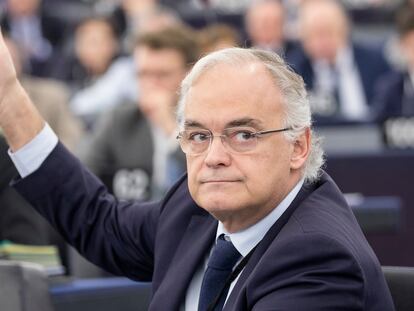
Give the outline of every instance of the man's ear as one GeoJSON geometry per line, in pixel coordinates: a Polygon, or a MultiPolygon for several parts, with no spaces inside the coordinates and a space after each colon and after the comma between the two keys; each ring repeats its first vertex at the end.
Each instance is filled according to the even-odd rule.
{"type": "Polygon", "coordinates": [[[293,151],[290,163],[291,169],[296,170],[302,168],[308,157],[310,152],[311,139],[311,133],[310,128],[307,128],[302,135],[299,136],[294,143],[293,147],[293,151]]]}

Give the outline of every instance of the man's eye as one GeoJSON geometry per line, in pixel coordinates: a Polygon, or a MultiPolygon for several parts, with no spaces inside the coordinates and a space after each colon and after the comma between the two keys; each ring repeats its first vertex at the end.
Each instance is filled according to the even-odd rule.
{"type": "Polygon", "coordinates": [[[250,140],[254,138],[254,133],[250,131],[242,130],[244,131],[237,131],[232,135],[234,139],[240,142],[246,141],[250,140]]]}
{"type": "Polygon", "coordinates": [[[205,133],[195,132],[191,133],[190,133],[188,137],[189,141],[196,143],[201,143],[209,140],[209,135],[205,133]]]}

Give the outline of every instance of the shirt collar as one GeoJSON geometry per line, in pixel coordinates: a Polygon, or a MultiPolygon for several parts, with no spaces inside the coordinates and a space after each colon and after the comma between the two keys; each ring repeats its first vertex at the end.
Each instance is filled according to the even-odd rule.
{"type": "Polygon", "coordinates": [[[216,235],[216,239],[222,234],[224,234],[226,239],[230,239],[233,244],[240,254],[244,257],[260,242],[268,231],[287,209],[297,195],[302,186],[304,182],[304,179],[301,179],[296,185],[289,193],[281,202],[278,206],[271,211],[268,215],[255,224],[241,231],[234,233],[228,233],[221,222],[219,222],[216,235]]]}

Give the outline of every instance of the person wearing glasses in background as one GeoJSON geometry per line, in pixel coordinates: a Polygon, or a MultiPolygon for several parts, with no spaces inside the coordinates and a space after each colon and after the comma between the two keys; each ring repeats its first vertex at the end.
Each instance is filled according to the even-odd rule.
{"type": "Polygon", "coordinates": [[[191,66],[197,59],[199,55],[198,45],[193,31],[183,26],[178,26],[140,34],[135,44],[133,54],[136,78],[136,84],[140,94],[139,100],[120,105],[103,114],[99,119],[89,140],[79,151],[78,155],[82,162],[107,185],[108,189],[119,199],[152,200],[159,199],[185,170],[185,158],[175,138],[175,111],[178,99],[178,89],[182,80],[191,66]]]}
{"type": "Polygon", "coordinates": [[[161,202],[145,203],[118,201],[106,191],[104,186],[67,151],[34,109],[16,78],[4,44],[0,42],[0,69],[2,73],[0,84],[0,124],[9,142],[11,155],[22,177],[14,182],[16,188],[87,258],[115,274],[124,275],[132,279],[152,282],[153,294],[149,310],[323,310],[394,310],[390,294],[376,256],[368,244],[342,194],[330,177],[320,169],[323,153],[311,129],[311,115],[303,82],[275,53],[251,49],[229,48],[209,54],[197,62],[182,83],[178,111],[180,132],[178,138],[187,159],[187,173],[178,180],[161,202]]]}

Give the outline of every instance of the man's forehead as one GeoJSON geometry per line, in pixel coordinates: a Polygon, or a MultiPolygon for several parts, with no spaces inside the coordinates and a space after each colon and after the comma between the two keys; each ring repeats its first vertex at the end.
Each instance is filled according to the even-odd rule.
{"type": "Polygon", "coordinates": [[[210,68],[206,69],[202,72],[193,80],[186,97],[204,98],[219,97],[224,100],[228,98],[234,99],[238,97],[241,99],[257,96],[261,97],[268,93],[276,91],[276,86],[273,79],[263,64],[256,62],[247,62],[249,63],[239,65],[235,64],[219,63],[210,68]]]}
{"type": "Polygon", "coordinates": [[[240,105],[246,104],[256,109],[263,103],[267,101],[277,105],[278,102],[282,102],[283,98],[282,92],[271,76],[263,67],[259,68],[254,64],[240,69],[232,67],[218,67],[207,71],[194,81],[185,95],[186,110],[193,110],[201,108],[209,109],[205,104],[216,106],[223,109],[230,108],[235,109],[240,108],[240,105]]]}
{"type": "Polygon", "coordinates": [[[280,104],[282,101],[281,92],[272,77],[262,64],[256,62],[252,62],[238,67],[226,64],[219,64],[201,74],[192,84],[184,98],[184,105],[183,118],[186,120],[193,120],[205,124],[217,124],[217,127],[222,128],[224,124],[230,123],[234,120],[246,118],[259,120],[263,120],[274,119],[280,112],[280,104]]]}

